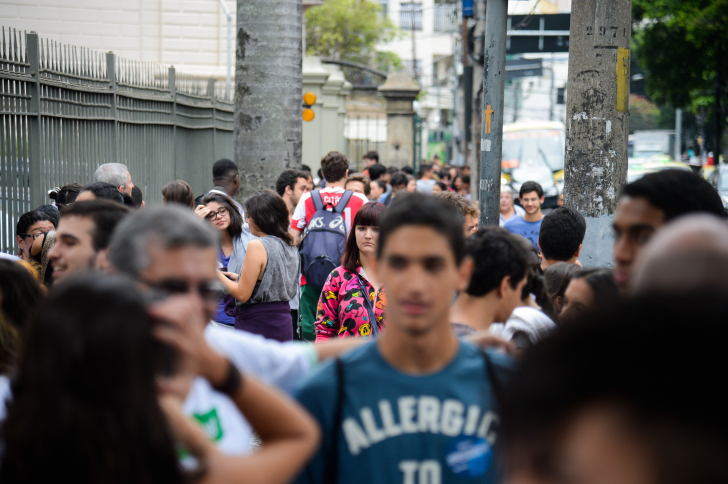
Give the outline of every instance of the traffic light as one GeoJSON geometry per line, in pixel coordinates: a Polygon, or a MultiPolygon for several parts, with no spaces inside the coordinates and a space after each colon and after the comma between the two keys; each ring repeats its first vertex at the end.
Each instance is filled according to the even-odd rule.
{"type": "Polygon", "coordinates": [[[307,122],[314,120],[315,114],[312,108],[316,101],[316,95],[312,92],[308,92],[304,93],[303,98],[303,108],[302,116],[303,120],[307,122]]]}

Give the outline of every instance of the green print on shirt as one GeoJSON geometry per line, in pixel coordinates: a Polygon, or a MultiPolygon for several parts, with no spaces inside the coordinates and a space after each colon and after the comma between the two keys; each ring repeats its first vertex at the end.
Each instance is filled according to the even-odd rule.
{"type": "Polygon", "coordinates": [[[216,408],[212,408],[209,412],[202,414],[193,413],[193,418],[200,423],[206,435],[211,441],[216,442],[222,439],[223,435],[223,431],[216,408]]]}

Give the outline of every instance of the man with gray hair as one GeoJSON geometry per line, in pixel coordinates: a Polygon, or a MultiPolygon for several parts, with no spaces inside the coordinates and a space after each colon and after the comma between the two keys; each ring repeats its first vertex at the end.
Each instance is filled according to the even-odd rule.
{"type": "Polygon", "coordinates": [[[120,192],[124,192],[131,196],[134,185],[126,165],[119,163],[108,163],[99,166],[94,175],[94,181],[109,183],[116,187],[120,192]]]}
{"type": "Polygon", "coordinates": [[[250,451],[251,426],[226,396],[213,390],[204,378],[198,377],[196,369],[210,364],[216,352],[226,357],[244,374],[250,374],[265,382],[290,392],[303,375],[319,360],[335,355],[354,344],[306,345],[302,343],[281,343],[242,331],[232,331],[209,323],[221,298],[221,287],[217,279],[218,234],[203,220],[183,208],[166,205],[132,213],[119,225],[112,238],[108,257],[112,268],[133,278],[145,292],[150,302],[150,313],[161,323],[155,334],[177,350],[179,360],[173,371],[175,385],[186,397],[184,407],[188,414],[196,418],[221,451],[227,454],[244,454],[250,451]]]}
{"type": "Polygon", "coordinates": [[[501,186],[500,199],[500,219],[499,224],[501,227],[505,225],[506,221],[519,216],[523,216],[525,212],[523,208],[514,204],[513,190],[508,186],[501,186]]]}

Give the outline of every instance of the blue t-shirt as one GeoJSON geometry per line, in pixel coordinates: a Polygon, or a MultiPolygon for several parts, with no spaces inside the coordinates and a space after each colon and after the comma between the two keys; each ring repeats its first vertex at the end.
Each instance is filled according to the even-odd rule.
{"type": "MultiPolygon", "coordinates": [[[[213,320],[218,323],[227,325],[234,326],[235,322],[235,318],[226,314],[224,310],[225,302],[225,297],[219,303],[215,314],[213,320]]],[[[227,271],[228,264],[231,256],[225,257],[221,249],[218,257],[224,271],[227,271]]]]}
{"type": "Polygon", "coordinates": [[[540,229],[543,218],[536,222],[529,222],[524,220],[522,216],[518,216],[507,221],[504,226],[505,229],[514,234],[520,235],[528,239],[538,251],[538,241],[540,229]]]}
{"type": "MultiPolygon", "coordinates": [[[[304,381],[295,394],[300,403],[310,411],[322,427],[323,439],[321,448],[298,478],[295,483],[325,483],[327,471],[333,459],[338,458],[337,481],[352,484],[395,483],[468,483],[477,482],[495,484],[501,481],[493,446],[499,438],[493,386],[488,378],[483,355],[477,348],[461,341],[457,355],[447,366],[437,373],[425,375],[404,374],[390,366],[379,354],[377,343],[373,341],[340,357],[343,364],[344,395],[341,410],[342,422],[334,422],[338,401],[338,384],[335,361],[326,363],[304,381]],[[337,452],[333,452],[332,432],[338,432],[337,452]]],[[[509,358],[493,353],[487,353],[497,377],[504,380],[511,367],[509,358]]]]}

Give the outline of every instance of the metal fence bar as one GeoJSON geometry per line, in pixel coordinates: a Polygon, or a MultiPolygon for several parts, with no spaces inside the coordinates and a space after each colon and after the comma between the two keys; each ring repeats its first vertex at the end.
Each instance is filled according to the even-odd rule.
{"type": "Polygon", "coordinates": [[[20,215],[50,201],[46,196],[47,189],[73,182],[88,184],[99,164],[116,161],[127,164],[134,182],[142,189],[146,203],[161,203],[161,186],[176,178],[187,179],[197,194],[210,188],[212,163],[220,157],[233,158],[234,105],[224,91],[223,81],[181,74],[166,66],[132,61],[107,54],[42,39],[35,33],[25,34],[12,29],[0,28],[0,252],[16,252],[15,225],[20,215]]]}

